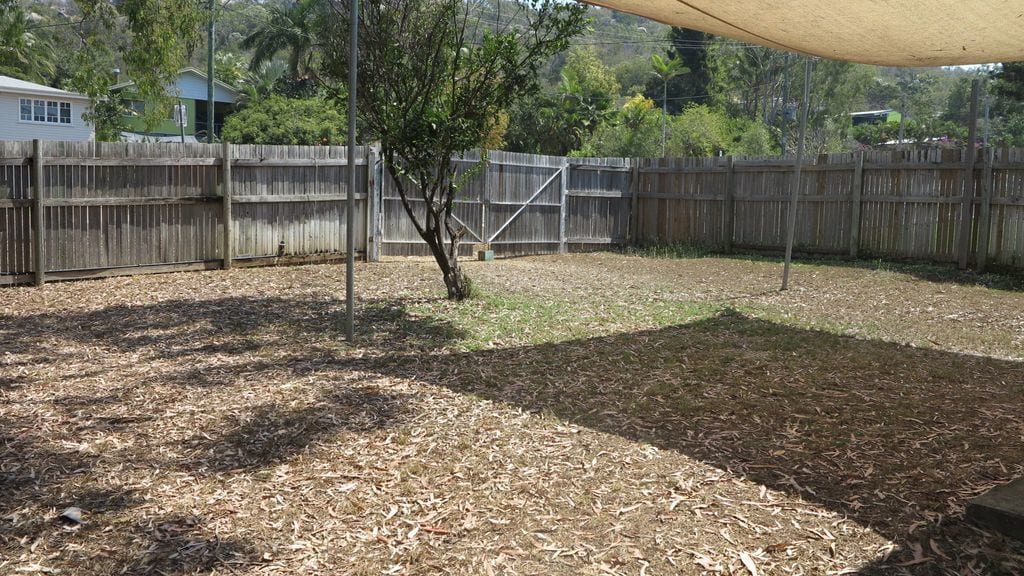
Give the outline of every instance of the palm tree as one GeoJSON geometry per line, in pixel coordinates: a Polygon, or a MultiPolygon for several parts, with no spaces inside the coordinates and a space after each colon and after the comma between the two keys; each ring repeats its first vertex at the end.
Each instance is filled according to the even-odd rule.
{"type": "Polygon", "coordinates": [[[55,74],[56,68],[50,43],[43,37],[33,32],[30,15],[26,13],[16,0],[0,0],[0,73],[36,82],[46,83],[52,79],[55,74]]]}
{"type": "Polygon", "coordinates": [[[663,107],[662,130],[662,155],[664,156],[666,147],[667,133],[667,84],[670,79],[676,76],[687,74],[691,71],[682,62],[679,58],[674,56],[670,59],[663,58],[657,54],[652,54],[651,59],[653,71],[663,83],[663,107]]]}
{"type": "Polygon", "coordinates": [[[313,63],[316,46],[313,39],[313,28],[323,4],[323,0],[299,0],[287,7],[274,6],[269,9],[263,23],[240,44],[243,49],[254,51],[249,70],[258,71],[264,63],[270,61],[281,51],[287,51],[288,72],[294,77],[315,75],[313,63]]]}
{"type": "Polygon", "coordinates": [[[273,93],[277,81],[284,77],[287,70],[283,61],[272,60],[261,64],[257,70],[250,70],[239,84],[240,95],[239,104],[244,105],[267,97],[273,93]]]}

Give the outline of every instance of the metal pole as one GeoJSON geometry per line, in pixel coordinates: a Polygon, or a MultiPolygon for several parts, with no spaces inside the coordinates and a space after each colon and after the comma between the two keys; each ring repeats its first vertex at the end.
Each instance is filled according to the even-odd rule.
{"type": "Polygon", "coordinates": [[[783,111],[781,121],[781,135],[780,139],[781,149],[781,155],[783,158],[787,155],[788,133],[788,107],[791,53],[787,52],[785,55],[784,64],[783,111]]]}
{"type": "Polygon", "coordinates": [[[791,197],[789,209],[787,236],[784,269],[781,291],[787,290],[788,286],[795,232],[802,166],[804,160],[805,138],[809,107],[812,64],[811,58],[807,57],[805,64],[803,104],[800,122],[797,146],[797,155],[794,173],[794,178],[791,188],[791,197]]]}
{"type": "Polygon", "coordinates": [[[983,150],[987,150],[989,144],[990,122],[990,99],[986,93],[984,101],[985,105],[984,114],[984,119],[983,146],[983,150]]]}
{"type": "Polygon", "coordinates": [[[357,84],[359,6],[358,0],[351,0],[350,9],[350,45],[348,94],[348,138],[347,147],[348,181],[346,223],[346,336],[350,343],[354,341],[354,277],[355,255],[355,200],[357,171],[355,165],[356,139],[356,114],[357,84]]]}
{"type": "Polygon", "coordinates": [[[964,167],[960,221],[957,237],[958,251],[958,265],[960,269],[966,269],[969,262],[974,216],[973,210],[975,186],[974,168],[977,155],[976,143],[980,92],[980,79],[975,79],[972,83],[969,112],[968,139],[964,153],[964,167]]]}
{"type": "Polygon", "coordinates": [[[208,96],[207,101],[207,143],[213,143],[214,131],[214,48],[215,22],[215,0],[209,0],[208,50],[207,73],[208,78],[207,85],[208,96]]]}

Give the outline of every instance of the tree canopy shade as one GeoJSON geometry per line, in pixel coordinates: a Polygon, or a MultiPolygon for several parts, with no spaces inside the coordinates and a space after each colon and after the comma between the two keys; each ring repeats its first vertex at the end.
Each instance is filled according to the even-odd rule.
{"type": "Polygon", "coordinates": [[[724,2],[717,0],[582,0],[587,3],[643,16],[675,26],[690,28],[783,50],[801,52],[831,59],[891,66],[929,66],[975,64],[1024,60],[1024,5],[1016,1],[948,0],[902,0],[898,2],[880,2],[876,0],[739,0],[724,2]]]}

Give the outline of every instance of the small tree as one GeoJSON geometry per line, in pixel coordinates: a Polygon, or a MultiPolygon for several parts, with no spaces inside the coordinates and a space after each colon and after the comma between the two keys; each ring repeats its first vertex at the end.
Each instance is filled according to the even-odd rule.
{"type": "MultiPolygon", "coordinates": [[[[548,0],[521,2],[517,11],[495,25],[484,0],[381,0],[360,3],[359,113],[370,136],[379,140],[383,164],[394,180],[406,212],[440,267],[449,298],[459,300],[469,296],[468,281],[458,265],[459,243],[465,231],[452,214],[459,183],[451,157],[480,145],[494,129],[499,114],[524,96],[537,92],[537,73],[549,57],[566,49],[570,39],[585,29],[585,7],[548,0]]],[[[330,0],[334,14],[321,22],[320,37],[324,43],[325,79],[344,80],[348,69],[347,0],[330,0]]]]}

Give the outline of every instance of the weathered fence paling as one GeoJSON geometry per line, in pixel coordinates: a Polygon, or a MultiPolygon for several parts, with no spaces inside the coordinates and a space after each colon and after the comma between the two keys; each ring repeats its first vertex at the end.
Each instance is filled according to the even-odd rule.
{"type": "MultiPolygon", "coordinates": [[[[425,245],[408,219],[394,183],[372,148],[357,150],[357,190],[349,191],[344,147],[0,142],[0,284],[125,274],[338,259],[345,253],[345,201],[351,191],[357,200],[356,247],[371,261],[383,255],[428,255],[425,245]]],[[[586,159],[489,152],[487,165],[461,181],[453,215],[465,229],[463,254],[467,256],[474,242],[489,242],[499,255],[550,254],[636,243],[681,243],[724,249],[783,250],[794,161],[777,158],[586,159]]],[[[800,180],[795,244],[797,252],[971,263],[980,271],[990,264],[1024,269],[1024,149],[988,150],[976,165],[958,151],[873,151],[819,156],[805,165],[800,180]]],[[[452,161],[464,176],[483,159],[477,151],[452,161]]],[[[423,211],[422,200],[413,199],[412,210],[423,211]]]]}
{"type": "MultiPolygon", "coordinates": [[[[245,146],[191,144],[120,144],[85,142],[0,142],[0,284],[166,271],[293,261],[313,261],[337,258],[344,254],[344,202],[349,192],[343,178],[348,168],[341,147],[245,146]]],[[[365,211],[367,176],[363,174],[356,193],[360,211],[365,211]]],[[[366,163],[366,149],[360,149],[356,170],[366,163]]],[[[364,232],[367,218],[359,218],[359,232],[364,232]]]]}
{"type": "MultiPolygon", "coordinates": [[[[1024,161],[1022,150],[991,150],[991,159],[983,168],[969,167],[957,151],[876,151],[822,156],[805,168],[800,183],[800,201],[795,235],[798,252],[955,262],[964,256],[980,269],[989,263],[1024,268],[1024,161]]],[[[685,243],[723,249],[736,248],[775,251],[784,248],[786,191],[793,177],[791,160],[735,158],[733,162],[734,177],[721,184],[719,173],[729,173],[728,160],[644,160],[640,168],[641,192],[635,211],[637,243],[685,243]]]]}

